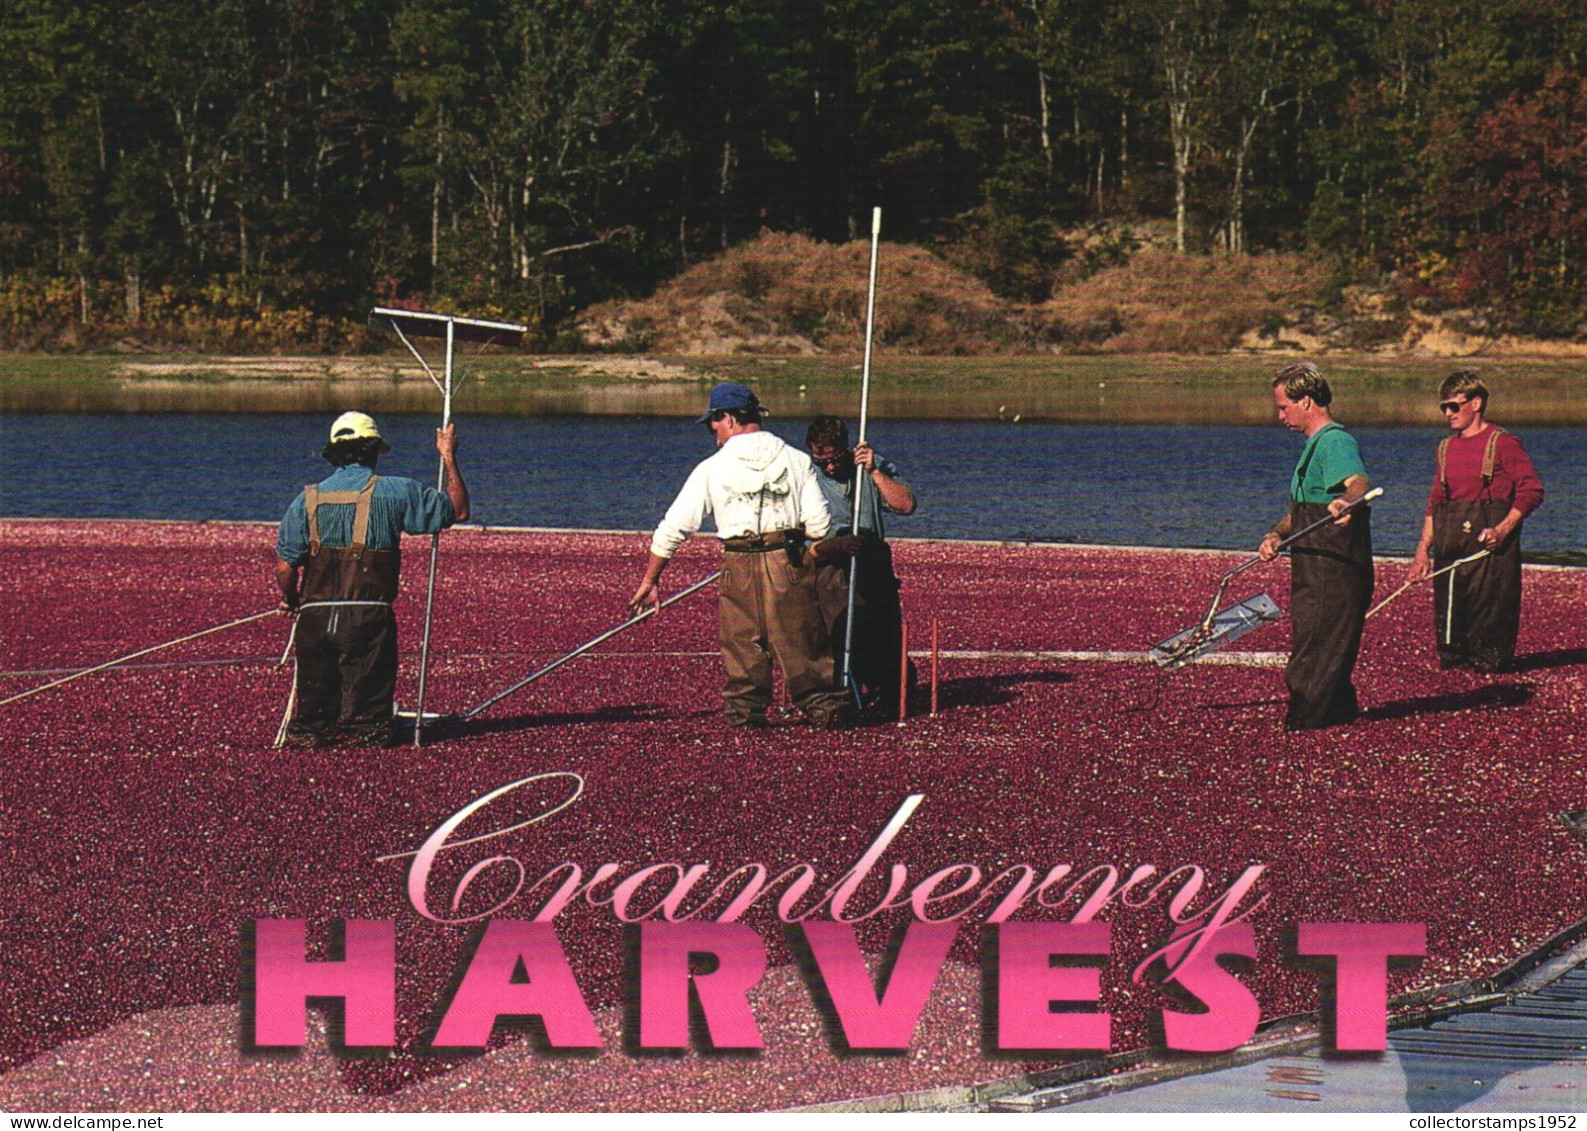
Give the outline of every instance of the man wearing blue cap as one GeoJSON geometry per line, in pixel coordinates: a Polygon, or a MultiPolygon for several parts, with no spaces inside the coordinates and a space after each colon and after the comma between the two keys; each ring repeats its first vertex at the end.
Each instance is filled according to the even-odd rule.
{"type": "Polygon", "coordinates": [[[725,551],[719,587],[719,637],[725,670],[724,703],[727,722],[741,726],[764,726],[771,699],[773,658],[781,668],[789,693],[812,725],[827,729],[848,723],[847,699],[835,686],[835,673],[815,588],[815,556],[822,547],[805,545],[826,538],[831,521],[810,458],[760,427],[766,412],[752,391],[740,383],[722,383],[712,389],[707,409],[696,422],[709,426],[719,450],[695,468],[654,534],[645,575],[630,602],[631,613],[659,604],[659,579],[677,549],[712,516],[725,551]]]}
{"type": "Polygon", "coordinates": [[[374,472],[379,456],[390,450],[371,416],[349,411],[335,420],[322,456],[338,469],[320,483],[307,486],[288,508],[278,531],[276,573],[283,612],[298,612],[296,714],[286,734],[294,745],[320,745],[342,738],[376,746],[391,741],[394,691],[398,664],[396,625],[391,605],[398,593],[400,534],[433,534],[469,517],[469,495],[456,463],[457,438],[454,425],[436,431],[436,445],[445,472],[442,492],[405,477],[379,476],[374,472]]]}

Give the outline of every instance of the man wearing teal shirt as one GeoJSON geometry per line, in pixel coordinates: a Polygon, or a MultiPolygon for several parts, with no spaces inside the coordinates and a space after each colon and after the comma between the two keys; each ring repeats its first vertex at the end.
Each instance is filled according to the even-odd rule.
{"type": "Polygon", "coordinates": [[[1360,712],[1351,678],[1374,585],[1369,507],[1353,505],[1372,489],[1355,440],[1331,417],[1331,387],[1311,362],[1301,362],[1281,369],[1273,380],[1274,401],[1280,423],[1308,437],[1290,484],[1290,508],[1257,549],[1263,560],[1272,560],[1286,536],[1332,515],[1336,519],[1293,544],[1290,611],[1293,628],[1292,651],[1285,671],[1290,702],[1284,723],[1286,730],[1314,729],[1353,722],[1360,712]]]}

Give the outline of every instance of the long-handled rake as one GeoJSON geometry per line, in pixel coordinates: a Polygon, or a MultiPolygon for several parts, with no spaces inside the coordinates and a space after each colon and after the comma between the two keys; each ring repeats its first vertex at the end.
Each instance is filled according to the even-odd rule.
{"type": "MultiPolygon", "coordinates": [[[[453,396],[458,383],[454,378],[454,355],[457,342],[479,342],[481,349],[488,344],[519,345],[528,328],[523,325],[466,318],[451,315],[376,307],[368,318],[371,328],[392,332],[402,341],[443,397],[442,428],[452,424],[453,396]],[[439,337],[445,340],[443,375],[438,376],[412,341],[411,337],[439,337]]],[[[424,719],[432,717],[424,712],[438,561],[439,534],[431,535],[431,542],[418,676],[417,707],[414,717],[413,746],[421,746],[424,719]]],[[[445,460],[437,468],[437,490],[445,490],[445,460]]]]}
{"type": "Polygon", "coordinates": [[[1414,581],[1408,581],[1368,611],[1365,617],[1370,618],[1388,604],[1413,587],[1455,570],[1461,566],[1475,562],[1489,555],[1492,551],[1483,549],[1461,558],[1414,581]]]}
{"type": "Polygon", "coordinates": [[[526,686],[594,648],[619,633],[655,615],[662,609],[690,595],[717,580],[721,575],[719,570],[677,592],[655,607],[647,608],[615,627],[604,632],[577,648],[561,656],[455,717],[459,719],[470,719],[526,686]]]}
{"type": "MultiPolygon", "coordinates": [[[[1236,639],[1266,624],[1280,620],[1283,614],[1276,603],[1264,592],[1220,612],[1219,606],[1231,581],[1239,574],[1263,561],[1259,554],[1223,574],[1202,621],[1151,647],[1149,655],[1158,666],[1171,670],[1179,668],[1206,654],[1219,649],[1236,639]]],[[[1338,516],[1330,515],[1301,529],[1280,542],[1276,550],[1283,550],[1314,530],[1337,520],[1338,516]]],[[[1375,488],[1349,503],[1346,510],[1375,499],[1383,494],[1382,488],[1375,488]]]]}

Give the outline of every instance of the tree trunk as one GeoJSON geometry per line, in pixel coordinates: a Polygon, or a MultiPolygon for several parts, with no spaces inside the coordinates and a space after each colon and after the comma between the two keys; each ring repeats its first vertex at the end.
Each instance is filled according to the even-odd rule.
{"type": "Polygon", "coordinates": [[[1053,168],[1054,160],[1052,150],[1050,131],[1050,99],[1047,72],[1042,68],[1038,68],[1038,85],[1040,128],[1040,142],[1049,171],[1053,168]]]}
{"type": "Polygon", "coordinates": [[[719,219],[720,229],[719,236],[721,249],[725,250],[730,246],[729,217],[728,212],[731,187],[732,170],[735,163],[735,157],[730,133],[732,116],[730,109],[724,113],[724,135],[721,164],[719,174],[719,219]]]}
{"type": "Polygon", "coordinates": [[[437,120],[436,145],[432,191],[431,227],[430,250],[430,265],[433,271],[438,265],[440,234],[442,188],[444,115],[437,120]]]}
{"type": "Polygon", "coordinates": [[[1129,165],[1128,128],[1128,108],[1126,104],[1120,110],[1119,161],[1121,191],[1127,191],[1130,185],[1129,165]]]}
{"type": "Polygon", "coordinates": [[[126,317],[129,325],[136,326],[141,323],[141,276],[136,268],[128,268],[125,272],[125,278],[126,290],[125,295],[126,317]]]}
{"type": "Polygon", "coordinates": [[[1191,141],[1188,128],[1188,102],[1175,100],[1170,103],[1171,131],[1175,192],[1175,251],[1181,254],[1185,253],[1188,204],[1188,179],[1191,151],[1191,141]]]}
{"type": "Polygon", "coordinates": [[[1243,186],[1249,142],[1254,130],[1254,122],[1248,126],[1242,122],[1242,137],[1236,153],[1230,201],[1230,214],[1228,222],[1228,249],[1231,254],[1239,254],[1245,251],[1246,244],[1243,217],[1243,186]]]}

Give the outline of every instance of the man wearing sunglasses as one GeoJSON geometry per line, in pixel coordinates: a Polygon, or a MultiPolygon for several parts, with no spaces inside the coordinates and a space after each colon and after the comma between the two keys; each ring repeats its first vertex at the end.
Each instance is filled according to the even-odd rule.
{"type": "Polygon", "coordinates": [[[719,595],[719,639],[725,671],[724,713],[731,726],[764,726],[772,692],[772,661],[781,667],[788,692],[811,725],[824,730],[849,724],[846,696],[836,688],[834,669],[815,589],[816,552],[808,543],[826,538],[831,521],[809,457],[760,427],[767,413],[749,387],[724,382],[712,389],[706,411],[696,421],[708,427],[719,450],[695,468],[653,535],[647,569],[629,604],[631,614],[659,605],[659,578],[677,549],[711,516],[724,549],[719,595]]]}
{"type": "Polygon", "coordinates": [[[898,711],[902,641],[900,586],[885,537],[884,513],[907,515],[916,511],[916,497],[891,461],[878,456],[867,442],[850,449],[847,424],[835,416],[817,417],[806,430],[806,446],[819,473],[818,482],[832,517],[834,534],[851,536],[834,540],[835,552],[818,562],[817,588],[822,614],[831,638],[832,654],[841,671],[847,619],[850,569],[857,570],[855,589],[855,620],[849,669],[859,688],[863,701],[890,716],[898,711]],[[861,493],[860,521],[857,541],[853,539],[855,495],[861,493]]]}
{"type": "Polygon", "coordinates": [[[1519,624],[1521,597],[1520,529],[1524,520],[1543,500],[1543,486],[1519,439],[1485,420],[1489,391],[1474,371],[1464,369],[1451,374],[1440,386],[1440,409],[1451,432],[1438,446],[1435,472],[1423,526],[1408,580],[1418,580],[1485,549],[1488,555],[1433,577],[1439,663],[1442,668],[1471,667],[1481,672],[1503,671],[1513,663],[1519,624]]]}

